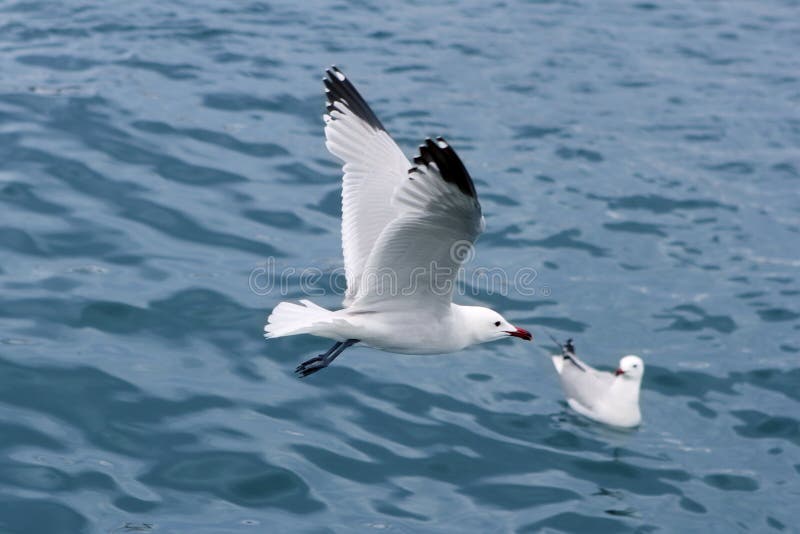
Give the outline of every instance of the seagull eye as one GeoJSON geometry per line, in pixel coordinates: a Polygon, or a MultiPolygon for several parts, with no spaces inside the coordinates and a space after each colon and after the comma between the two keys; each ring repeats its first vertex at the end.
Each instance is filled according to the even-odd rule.
{"type": "Polygon", "coordinates": [[[494,324],[494,326],[498,327],[502,324],[501,323],[500,321],[496,321],[494,324]]]}

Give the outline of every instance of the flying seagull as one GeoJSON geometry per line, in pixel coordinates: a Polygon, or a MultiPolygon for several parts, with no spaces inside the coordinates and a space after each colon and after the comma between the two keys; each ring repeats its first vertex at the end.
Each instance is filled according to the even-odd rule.
{"type": "Polygon", "coordinates": [[[609,425],[621,427],[634,427],[640,424],[641,416],[639,405],[640,388],[644,372],[644,362],[636,355],[627,355],[622,358],[617,369],[614,373],[598,371],[576,357],[574,346],[571,339],[563,345],[561,354],[552,356],[552,361],[559,375],[560,381],[570,407],[583,416],[609,425]]]}
{"type": "Polygon", "coordinates": [[[501,339],[510,336],[532,341],[532,335],[526,330],[513,326],[497,312],[485,307],[456,305],[451,300],[458,269],[485,225],[473,181],[451,145],[441,137],[426,140],[419,148],[419,154],[410,162],[344,73],[334,66],[327,70],[324,80],[327,103],[325,122],[326,146],[331,153],[343,161],[342,218],[342,244],[347,287],[342,310],[331,311],[306,300],[279,303],[268,318],[264,329],[266,339],[307,333],[336,341],[328,351],[300,364],[296,369],[299,376],[305,377],[326,367],[347,348],[359,342],[382,351],[405,354],[438,354],[458,351],[475,344],[501,339]]]}

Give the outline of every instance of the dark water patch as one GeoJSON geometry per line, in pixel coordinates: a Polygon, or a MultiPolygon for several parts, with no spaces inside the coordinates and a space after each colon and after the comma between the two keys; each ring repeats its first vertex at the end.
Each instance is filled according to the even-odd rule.
{"type": "Polygon", "coordinates": [[[582,450],[587,445],[581,437],[577,434],[571,431],[565,430],[557,430],[543,440],[542,443],[563,450],[570,450],[577,451],[582,450]]]}
{"type": "Polygon", "coordinates": [[[291,471],[268,463],[257,454],[219,450],[165,455],[139,479],[152,487],[159,487],[184,492],[210,495],[243,507],[268,507],[281,509],[296,514],[307,514],[325,509],[325,504],[311,496],[310,488],[298,475],[291,471]]]}
{"type": "Polygon", "coordinates": [[[0,227],[0,248],[28,255],[45,256],[44,251],[27,232],[16,228],[0,227]]]}
{"type": "Polygon", "coordinates": [[[750,163],[738,161],[734,161],[706,167],[710,170],[725,173],[744,175],[752,175],[755,171],[755,167],[750,163]]]}
{"type": "Polygon", "coordinates": [[[735,294],[736,298],[747,300],[759,297],[765,296],[767,292],[758,290],[756,291],[750,291],[742,293],[736,295],[735,294]]]}
{"type": "Polygon", "coordinates": [[[294,213],[290,211],[250,209],[243,212],[244,217],[268,226],[292,232],[308,233],[317,234],[327,232],[322,228],[311,225],[294,213]]]}
{"type": "Polygon", "coordinates": [[[379,40],[379,41],[393,38],[395,35],[393,32],[381,30],[377,30],[379,31],[374,31],[368,34],[367,36],[372,39],[379,40]]]}
{"type": "MultiPolygon", "coordinates": [[[[0,228],[0,249],[5,249],[28,255],[47,257],[101,257],[108,261],[113,262],[121,257],[116,255],[119,239],[115,238],[114,233],[99,229],[92,233],[88,231],[48,233],[35,236],[30,235],[24,231],[14,228],[0,228]],[[108,233],[110,238],[103,241],[103,234],[108,233]]],[[[37,282],[42,287],[48,287],[46,282],[37,282]]],[[[49,284],[58,284],[58,280],[51,280],[49,284]]]]}
{"type": "Polygon", "coordinates": [[[629,271],[639,271],[647,269],[647,266],[637,265],[622,262],[618,265],[623,269],[629,271]]]}
{"type": "Polygon", "coordinates": [[[639,89],[651,87],[654,83],[650,81],[635,79],[629,80],[624,80],[616,82],[616,85],[619,87],[631,89],[639,89]]]}
{"type": "Polygon", "coordinates": [[[92,532],[87,518],[78,512],[52,498],[42,499],[30,497],[25,498],[19,496],[0,493],[0,527],[9,534],[38,533],[73,533],[78,534],[92,532]]]}
{"type": "Polygon", "coordinates": [[[590,524],[593,531],[607,533],[611,534],[615,533],[636,532],[641,530],[633,527],[620,520],[606,518],[586,515],[575,512],[563,512],[539,521],[522,526],[516,532],[520,534],[535,533],[547,531],[562,532],[583,532],[590,524]]]}
{"type": "Polygon", "coordinates": [[[231,63],[235,63],[247,61],[250,58],[246,55],[232,52],[221,52],[213,56],[215,62],[224,64],[231,63]]]}
{"type": "Polygon", "coordinates": [[[684,124],[667,123],[655,124],[647,126],[643,129],[648,132],[674,132],[683,133],[683,139],[693,143],[698,142],[721,141],[724,137],[724,129],[718,124],[719,120],[712,120],[712,124],[691,122],[684,124]]]}
{"type": "Polygon", "coordinates": [[[582,499],[581,495],[575,492],[556,487],[515,484],[488,483],[464,487],[459,492],[472,498],[477,505],[513,511],[533,507],[582,499]]]}
{"type": "Polygon", "coordinates": [[[89,230],[43,233],[39,237],[47,256],[84,256],[103,257],[114,254],[119,250],[118,245],[120,241],[118,232],[97,228],[93,231],[89,230]]]}
{"type": "Polygon", "coordinates": [[[42,365],[28,366],[0,359],[0,403],[36,412],[63,421],[79,431],[85,439],[100,448],[139,458],[154,458],[174,447],[189,445],[198,441],[197,435],[182,431],[171,431],[164,425],[169,418],[201,413],[206,410],[232,406],[229,401],[214,396],[195,396],[176,401],[157,398],[145,393],[131,384],[92,367],[58,367],[42,365]]]}
{"type": "Polygon", "coordinates": [[[499,205],[508,207],[521,205],[516,199],[502,194],[482,193],[481,198],[482,203],[487,200],[499,205]]]}
{"type": "Polygon", "coordinates": [[[686,405],[693,410],[699,415],[706,418],[711,419],[716,418],[718,414],[716,411],[708,407],[704,404],[700,402],[696,401],[691,401],[686,405]]]}
{"type": "Polygon", "coordinates": [[[724,137],[720,134],[714,133],[698,133],[694,134],[688,134],[684,135],[684,140],[691,142],[714,142],[719,141],[724,137]]]}
{"type": "Polygon", "coordinates": [[[646,383],[647,387],[668,396],[674,396],[678,395],[705,400],[707,395],[712,392],[730,396],[738,395],[734,388],[738,381],[727,377],[723,378],[696,371],[668,369],[648,363],[646,383]]]}
{"type": "Polygon", "coordinates": [[[726,66],[747,61],[741,58],[727,57],[720,57],[704,51],[689,47],[684,45],[677,46],[677,51],[684,56],[691,59],[698,59],[710,66],[726,66]]]}
{"type": "Polygon", "coordinates": [[[660,195],[651,194],[649,195],[637,195],[618,197],[616,198],[591,195],[587,198],[596,198],[602,200],[607,200],[609,208],[614,209],[641,210],[649,211],[653,213],[669,213],[680,210],[713,209],[724,209],[730,211],[737,211],[738,207],[728,205],[712,200],[701,200],[691,199],[683,200],[664,197],[660,195]]]}
{"type": "Polygon", "coordinates": [[[734,212],[738,210],[737,206],[728,205],[712,200],[682,199],[674,199],[653,194],[645,195],[638,195],[615,197],[607,197],[590,194],[586,198],[593,199],[597,199],[606,201],[610,209],[637,210],[643,210],[659,214],[664,214],[682,210],[713,209],[724,209],[734,212]]]}
{"type": "Polygon", "coordinates": [[[765,278],[768,281],[773,282],[779,284],[789,284],[794,281],[794,277],[782,276],[769,276],[765,278]]]}
{"type": "Polygon", "coordinates": [[[86,70],[101,64],[101,63],[90,59],[77,57],[69,55],[58,55],[52,56],[46,55],[32,54],[30,55],[17,56],[16,61],[26,65],[40,67],[52,70],[63,71],[81,71],[86,70]]]}
{"type": "Polygon", "coordinates": [[[469,57],[483,56],[485,55],[482,50],[482,48],[477,48],[473,46],[459,43],[450,44],[450,48],[458,51],[462,54],[469,57]]]}
{"type": "Polygon", "coordinates": [[[792,417],[786,416],[771,416],[757,410],[739,410],[730,412],[735,416],[741,420],[743,424],[734,426],[734,430],[740,435],[747,438],[756,439],[782,439],[787,441],[796,445],[800,445],[800,422],[792,417]]]}
{"type": "Polygon", "coordinates": [[[48,435],[37,429],[28,426],[24,424],[7,421],[0,421],[0,429],[3,439],[0,443],[0,450],[7,452],[14,449],[28,447],[58,451],[62,451],[66,449],[65,445],[57,439],[48,435]]]}
{"type": "Polygon", "coordinates": [[[713,223],[718,222],[718,218],[714,217],[698,217],[693,220],[692,223],[697,224],[709,224],[713,223]]]}
{"type": "Polygon", "coordinates": [[[673,321],[667,326],[658,330],[697,331],[705,329],[710,329],[722,333],[731,333],[737,329],[737,325],[733,319],[725,315],[710,315],[697,305],[688,304],[673,307],[666,311],[658,314],[654,314],[653,317],[659,319],[670,319],[673,321]]]}
{"type": "Polygon", "coordinates": [[[205,95],[203,103],[206,107],[219,110],[236,112],[247,111],[266,111],[291,115],[302,119],[316,126],[320,125],[320,117],[324,110],[323,103],[318,95],[300,99],[292,95],[282,95],[272,98],[262,98],[242,93],[213,93],[205,95]]]}
{"type": "Polygon", "coordinates": [[[603,512],[607,514],[613,516],[624,517],[637,517],[637,512],[631,508],[625,509],[608,509],[603,512]]]}
{"type": "Polygon", "coordinates": [[[493,399],[500,401],[528,402],[530,402],[538,398],[537,396],[532,394],[528,392],[520,391],[511,391],[509,392],[498,392],[493,394],[493,399]]]}
{"type": "Polygon", "coordinates": [[[49,215],[63,215],[69,213],[71,210],[60,205],[43,199],[36,194],[33,186],[29,184],[18,182],[9,182],[0,189],[0,201],[26,210],[49,215]]]}
{"type": "MultiPolygon", "coordinates": [[[[641,479],[643,473],[641,467],[617,460],[587,460],[577,458],[571,461],[579,471],[596,474],[602,477],[603,481],[602,487],[635,489],[637,494],[647,494],[651,490],[656,494],[670,493],[681,494],[680,490],[670,484],[660,481],[652,486],[649,490],[642,487],[649,485],[641,479]]],[[[689,474],[679,468],[669,470],[659,470],[661,477],[668,480],[686,481],[691,478],[689,474]]]]}
{"type": "Polygon", "coordinates": [[[73,474],[48,466],[7,460],[0,463],[0,483],[9,486],[22,488],[32,491],[41,491],[50,493],[59,492],[72,492],[82,490],[104,491],[114,490],[116,485],[108,474],[88,471],[84,471],[73,474]]]}
{"type": "Polygon", "coordinates": [[[408,64],[404,65],[397,65],[390,67],[385,68],[384,73],[388,74],[392,74],[414,72],[426,72],[430,70],[428,66],[421,64],[408,64]]]}
{"type": "Polygon", "coordinates": [[[707,508],[697,501],[684,496],[680,499],[679,504],[681,508],[690,512],[699,514],[703,514],[707,513],[707,508]]]}
{"type": "Polygon", "coordinates": [[[466,375],[467,379],[477,382],[486,382],[491,380],[493,376],[482,373],[473,373],[466,375]]]}
{"type": "Polygon", "coordinates": [[[611,231],[638,234],[655,235],[661,237],[666,237],[668,234],[663,230],[663,226],[657,224],[636,222],[634,221],[623,221],[625,222],[611,223],[604,223],[603,227],[611,231]]]}
{"type": "MultiPolygon", "coordinates": [[[[39,96],[23,95],[6,95],[0,98],[38,113],[46,113],[46,121],[50,127],[69,134],[82,141],[86,146],[104,153],[115,160],[130,164],[152,166],[163,178],[181,183],[205,186],[241,182],[245,182],[246,178],[231,172],[186,162],[178,158],[154,151],[145,147],[143,142],[124,131],[111,125],[107,112],[109,107],[108,102],[99,97],[73,97],[58,99],[54,104],[39,96]]],[[[41,163],[64,159],[30,149],[22,149],[27,151],[26,158],[41,163]]],[[[65,171],[51,166],[47,169],[56,176],[62,176],[65,171]]],[[[85,173],[88,168],[82,163],[72,162],[71,168],[74,173],[80,165],[85,173]]],[[[104,184],[105,190],[109,188],[111,184],[104,184]]],[[[119,191],[115,189],[114,194],[119,196],[119,191]]]]}
{"type": "Polygon", "coordinates": [[[288,155],[288,151],[279,145],[272,143],[254,143],[244,142],[231,135],[201,128],[176,128],[162,122],[154,121],[135,121],[131,124],[136,129],[150,133],[162,135],[172,135],[183,136],[191,139],[210,144],[250,156],[262,158],[269,158],[288,155]]]}
{"type": "Polygon", "coordinates": [[[771,166],[771,169],[775,171],[783,174],[792,178],[796,178],[800,177],[800,172],[794,164],[789,162],[782,162],[771,166]]]}
{"type": "Polygon", "coordinates": [[[284,164],[277,166],[277,170],[282,176],[278,181],[289,184],[306,184],[311,185],[337,183],[341,181],[341,177],[339,173],[334,174],[315,171],[303,163],[293,163],[289,164],[284,164]]]}
{"type": "MultiPolygon", "coordinates": [[[[128,495],[123,495],[113,499],[112,503],[115,507],[126,512],[133,514],[142,514],[150,512],[158,508],[159,503],[154,501],[149,501],[132,497],[128,495]]],[[[131,526],[129,530],[135,531],[131,526]]]]}
{"type": "Polygon", "coordinates": [[[425,119],[431,117],[431,113],[429,111],[421,109],[407,109],[405,110],[399,111],[386,115],[392,119],[402,118],[417,119],[425,119]]]}
{"type": "MultiPolygon", "coordinates": [[[[156,172],[165,179],[185,184],[201,186],[208,186],[241,182],[248,181],[245,177],[238,174],[206,166],[191,164],[174,157],[162,155],[154,157],[152,163],[154,163],[156,172]]],[[[141,152],[139,156],[146,156],[146,153],[141,152]]]]}
{"type": "Polygon", "coordinates": [[[128,198],[123,207],[121,215],[131,220],[152,228],[164,234],[184,241],[216,247],[229,248],[262,256],[272,256],[281,257],[285,255],[272,245],[226,233],[215,231],[202,226],[184,213],[142,198],[128,198]]]}
{"type": "MultiPolygon", "coordinates": [[[[685,241],[679,240],[668,242],[669,246],[679,247],[684,254],[693,255],[697,256],[702,255],[702,249],[694,247],[690,245],[685,241]]],[[[678,257],[675,254],[674,257],[678,257]]]]}
{"type": "Polygon", "coordinates": [[[173,26],[171,25],[158,27],[164,37],[170,40],[174,39],[181,40],[194,40],[202,42],[207,42],[213,40],[223,40],[223,38],[234,38],[247,36],[248,33],[241,30],[235,31],[227,29],[209,27],[201,23],[187,21],[173,26]]]}
{"type": "Polygon", "coordinates": [[[603,156],[598,152],[589,149],[577,148],[559,147],[555,152],[556,155],[562,159],[567,160],[582,159],[589,162],[596,163],[604,160],[603,156]]]}
{"type": "Polygon", "coordinates": [[[57,156],[51,153],[26,147],[19,143],[19,137],[13,135],[5,136],[0,133],[0,156],[9,164],[32,164],[43,167],[48,174],[62,181],[75,190],[92,197],[111,201],[118,200],[126,195],[144,191],[143,187],[137,184],[110,179],[80,161],[57,156]]]}
{"type": "Polygon", "coordinates": [[[703,481],[710,486],[725,491],[745,491],[749,492],[756,491],[759,487],[758,483],[751,478],[739,475],[723,474],[714,474],[703,477],[703,481]]]}
{"type": "Polygon", "coordinates": [[[525,125],[523,126],[515,127],[514,139],[538,139],[557,134],[561,132],[561,128],[555,127],[547,127],[532,125],[525,125]]]}
{"type": "Polygon", "coordinates": [[[414,513],[399,507],[394,503],[378,500],[374,500],[372,503],[373,508],[376,512],[401,519],[412,519],[418,521],[429,521],[430,517],[423,515],[414,513]]]}
{"type": "Polygon", "coordinates": [[[522,230],[516,225],[512,225],[493,233],[487,233],[482,236],[483,240],[496,247],[512,247],[517,248],[523,246],[538,247],[548,249],[573,249],[586,252],[593,256],[600,257],[608,255],[609,250],[578,239],[582,234],[581,230],[575,228],[564,230],[546,238],[537,240],[517,236],[522,230]]]}
{"type": "Polygon", "coordinates": [[[327,193],[315,204],[307,204],[306,207],[313,210],[320,212],[331,217],[341,219],[342,210],[341,205],[341,189],[337,188],[327,193]]]}
{"type": "Polygon", "coordinates": [[[180,291],[169,297],[153,301],[146,307],[140,307],[125,303],[110,301],[86,301],[79,299],[63,300],[56,298],[34,298],[3,301],[0,317],[12,317],[17,320],[32,319],[39,325],[49,323],[57,327],[68,327],[74,329],[90,328],[118,336],[129,336],[145,334],[174,342],[184,342],[200,337],[224,349],[233,356],[240,345],[249,339],[259,339],[263,321],[263,311],[244,308],[223,295],[207,290],[197,289],[180,291]],[[242,338],[242,332],[252,332],[252,337],[248,334],[242,338]]]}
{"type": "Polygon", "coordinates": [[[171,80],[186,80],[197,79],[197,75],[198,67],[190,64],[171,64],[145,60],[137,58],[124,59],[114,63],[120,66],[153,72],[171,80]]]}
{"type": "Polygon", "coordinates": [[[772,528],[779,531],[786,531],[786,525],[780,521],[771,516],[767,516],[766,521],[767,525],[772,528]]]}
{"type": "Polygon", "coordinates": [[[795,312],[784,308],[772,308],[764,310],[757,310],[759,317],[766,322],[778,322],[793,321],[800,318],[800,313],[795,312]]]}

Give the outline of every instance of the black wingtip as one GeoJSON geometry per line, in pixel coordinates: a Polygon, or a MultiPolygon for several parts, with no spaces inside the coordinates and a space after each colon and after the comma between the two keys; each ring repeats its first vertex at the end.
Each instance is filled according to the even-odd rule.
{"type": "Polygon", "coordinates": [[[462,193],[477,200],[477,194],[472,180],[463,163],[454,150],[442,136],[435,139],[427,138],[424,144],[419,146],[419,153],[413,160],[415,165],[428,165],[435,163],[443,179],[447,182],[456,185],[462,193]]]}
{"type": "Polygon", "coordinates": [[[323,78],[323,83],[325,87],[326,99],[326,108],[329,114],[335,109],[335,104],[339,103],[348,109],[372,127],[379,130],[385,130],[382,124],[375,114],[360,94],[342,71],[335,64],[326,70],[326,77],[323,78]]]}

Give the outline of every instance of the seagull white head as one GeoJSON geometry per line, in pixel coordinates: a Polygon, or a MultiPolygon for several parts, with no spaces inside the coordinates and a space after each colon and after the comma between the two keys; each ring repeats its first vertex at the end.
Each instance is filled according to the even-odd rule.
{"type": "Polygon", "coordinates": [[[457,308],[464,319],[465,323],[470,330],[470,334],[474,337],[476,343],[482,343],[496,340],[508,337],[516,337],[524,340],[531,341],[533,337],[531,333],[524,329],[516,327],[509,322],[498,313],[488,308],[473,306],[458,306],[457,308]]]}
{"type": "Polygon", "coordinates": [[[615,373],[616,377],[621,377],[626,380],[633,380],[639,382],[642,380],[644,369],[644,364],[641,358],[635,355],[627,355],[620,359],[618,368],[615,373]]]}

